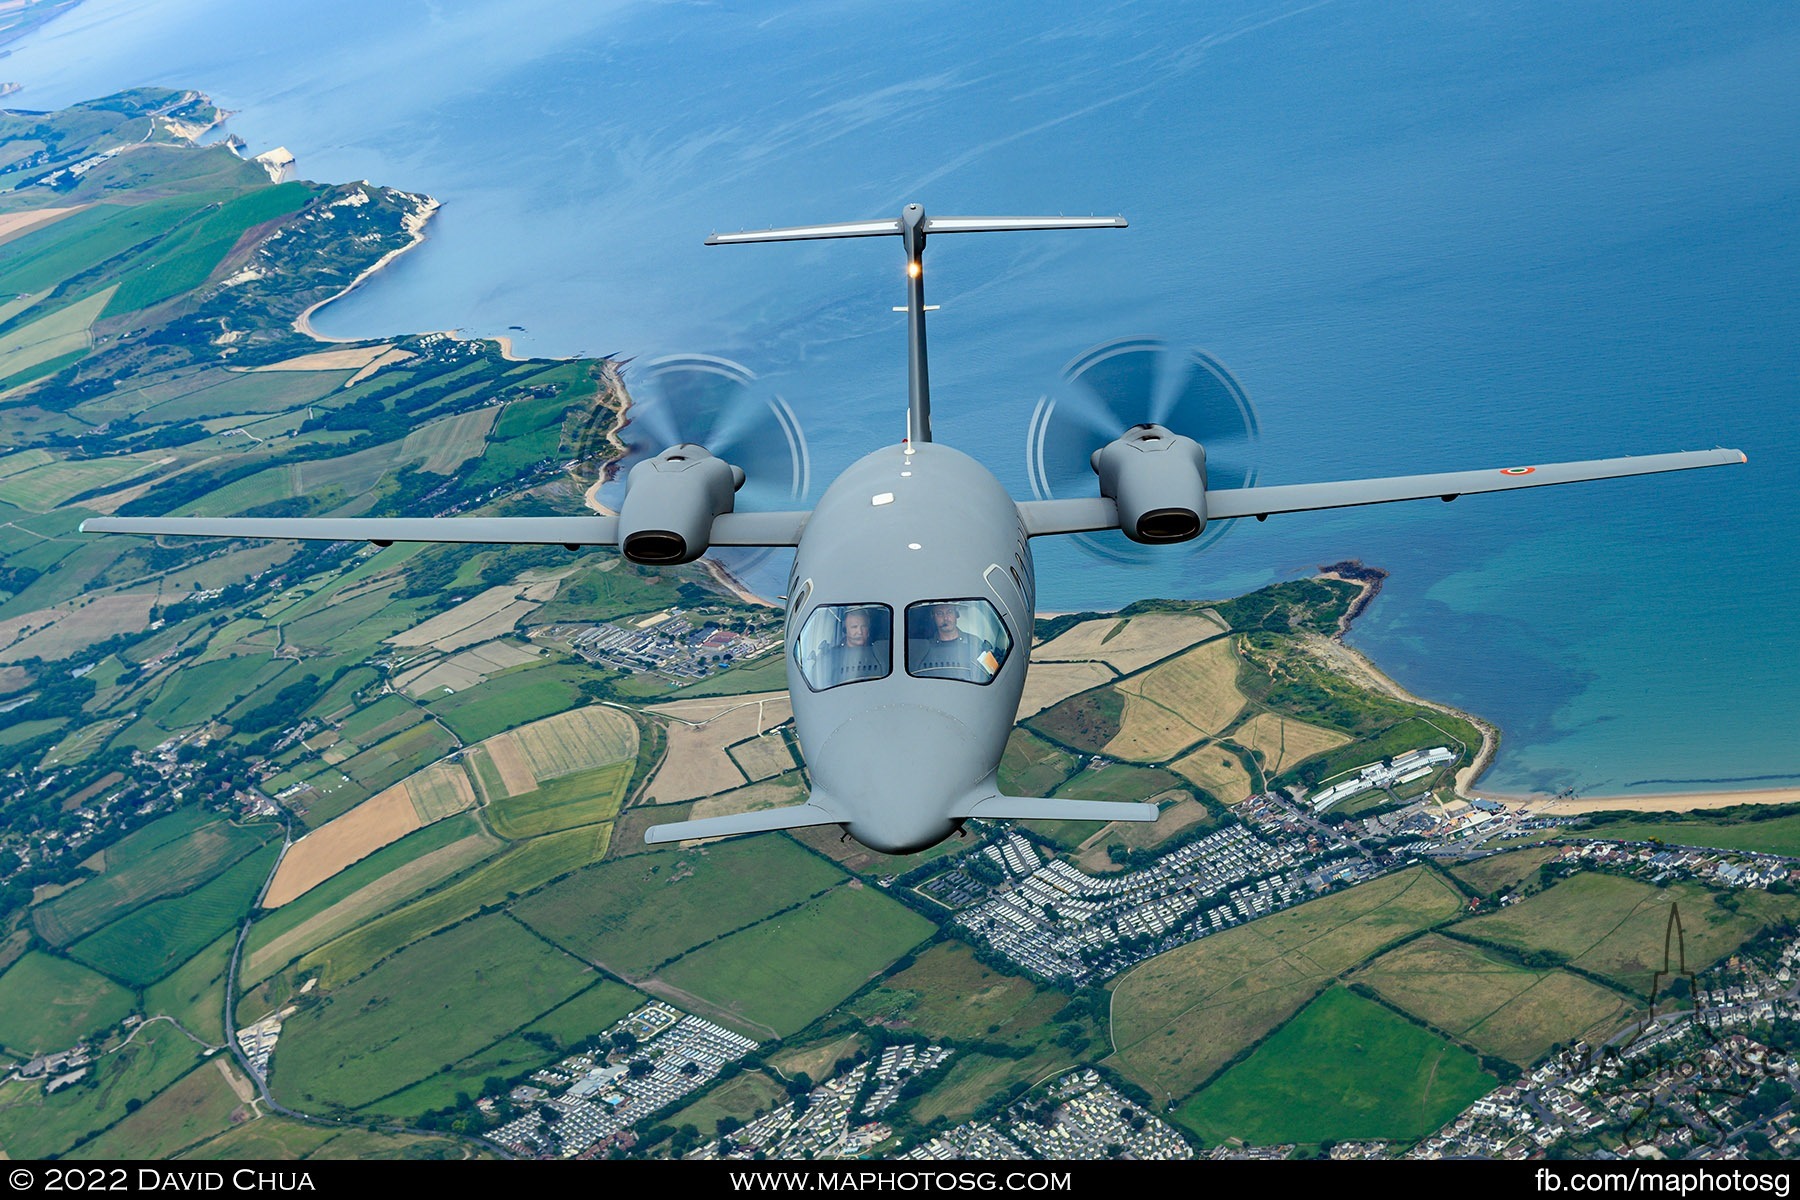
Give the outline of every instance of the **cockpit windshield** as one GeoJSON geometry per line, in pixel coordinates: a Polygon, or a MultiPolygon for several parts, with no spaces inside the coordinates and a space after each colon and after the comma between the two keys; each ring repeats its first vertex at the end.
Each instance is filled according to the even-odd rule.
{"type": "Polygon", "coordinates": [[[907,607],[907,672],[915,677],[952,679],[985,685],[995,678],[1010,651],[1012,639],[991,603],[983,599],[951,599],[918,602],[907,607]]]}
{"type": "Polygon", "coordinates": [[[890,674],[892,609],[881,604],[853,604],[849,605],[820,605],[807,619],[799,635],[795,653],[804,680],[813,691],[821,691],[841,685],[885,677],[890,674]]]}

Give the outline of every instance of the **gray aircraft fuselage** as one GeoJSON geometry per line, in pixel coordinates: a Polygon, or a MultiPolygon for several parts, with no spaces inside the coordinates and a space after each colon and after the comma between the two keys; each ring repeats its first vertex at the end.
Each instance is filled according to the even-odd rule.
{"type": "Polygon", "coordinates": [[[842,473],[818,502],[798,546],[788,595],[787,668],[796,728],[814,785],[813,798],[840,813],[849,834],[871,848],[897,855],[927,848],[953,833],[974,801],[997,794],[996,769],[1014,723],[1027,671],[1035,601],[1030,549],[1016,503],[992,474],[973,458],[942,443],[903,443],[870,453],[842,473]],[[1009,633],[1012,647],[989,682],[915,676],[909,671],[904,638],[895,632],[889,674],[816,691],[801,667],[800,635],[808,617],[822,606],[886,606],[899,622],[910,606],[937,600],[988,601],[1009,633]]]}

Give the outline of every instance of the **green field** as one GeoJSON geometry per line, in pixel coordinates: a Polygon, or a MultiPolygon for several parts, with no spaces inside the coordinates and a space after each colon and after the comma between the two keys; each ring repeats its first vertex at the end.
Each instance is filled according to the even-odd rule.
{"type": "Polygon", "coordinates": [[[163,235],[208,204],[228,198],[229,192],[196,194],[134,204],[103,204],[94,206],[37,229],[0,248],[0,294],[45,292],[71,277],[110,258],[163,235]]]}
{"type": "Polygon", "coordinates": [[[343,1110],[363,1109],[488,1045],[587,988],[593,981],[591,968],[520,931],[508,917],[496,914],[468,921],[405,948],[367,974],[346,985],[330,989],[323,1002],[305,1007],[286,1023],[272,1067],[271,1085],[286,1103],[310,1110],[320,1105],[343,1110]]]}
{"type": "Polygon", "coordinates": [[[314,194],[314,186],[290,181],[254,190],[228,200],[170,233],[128,266],[105,314],[109,316],[137,311],[192,289],[204,282],[242,235],[254,225],[300,210],[314,194]]]}
{"type": "Polygon", "coordinates": [[[47,1096],[37,1080],[0,1084],[0,1144],[13,1159],[35,1159],[68,1154],[78,1143],[111,1127],[194,1068],[203,1051],[168,1022],[150,1022],[138,1029],[127,1046],[95,1060],[91,1068],[92,1084],[65,1087],[47,1096]]]}
{"type": "Polygon", "coordinates": [[[1160,1099],[1181,1100],[1241,1051],[1287,1020],[1335,977],[1412,933],[1453,917],[1462,909],[1462,897],[1437,876],[1419,867],[1370,881],[1183,946],[1140,964],[1114,982],[1112,1066],[1160,1099]]]}
{"type": "Polygon", "coordinates": [[[34,950],[16,961],[0,978],[0,1046],[23,1058],[67,1048],[116,1026],[136,1008],[135,996],[104,976],[80,964],[34,950]]]}
{"type": "Polygon", "coordinates": [[[176,1158],[181,1151],[227,1131],[246,1109],[219,1069],[232,1061],[227,1057],[200,1064],[141,1107],[68,1157],[78,1160],[140,1159],[150,1161],[176,1158]]]}
{"type": "Polygon", "coordinates": [[[294,667],[294,662],[259,655],[240,656],[187,666],[169,676],[156,697],[143,711],[146,718],[168,732],[175,732],[212,722],[218,714],[294,667]]]}
{"type": "Polygon", "coordinates": [[[867,1023],[879,1023],[935,1040],[942,1038],[961,1042],[984,1041],[1026,1044],[1041,1040],[1047,1027],[1068,1002],[1065,994],[1037,986],[1024,976],[1001,973],[981,963],[966,944],[947,941],[924,950],[912,964],[886,978],[854,1001],[851,1010],[867,1023]]]}
{"type": "Polygon", "coordinates": [[[495,832],[504,837],[517,840],[584,825],[610,821],[617,816],[635,767],[631,760],[555,778],[531,792],[491,803],[485,813],[495,832]]]}
{"type": "Polygon", "coordinates": [[[551,663],[506,673],[452,695],[428,696],[422,701],[466,743],[473,743],[528,723],[578,707],[583,703],[578,684],[597,675],[594,668],[568,663],[551,663]]]}
{"type": "Polygon", "coordinates": [[[1800,915],[1800,898],[1747,889],[1730,893],[1729,906],[1719,903],[1725,896],[1695,883],[1677,883],[1662,890],[1634,879],[1584,871],[1497,913],[1459,923],[1453,931],[1459,936],[1482,939],[1525,952],[1547,952],[1583,970],[1604,977],[1635,996],[1650,996],[1656,976],[1702,971],[1734,950],[1768,923],[1800,915]],[[1680,937],[1674,936],[1672,918],[1678,916],[1680,937]]]}
{"type": "Polygon", "coordinates": [[[1671,845],[1704,847],[1775,854],[1800,858],[1800,814],[1755,820],[1721,821],[1701,819],[1676,821],[1635,818],[1596,825],[1590,832],[1596,837],[1635,841],[1657,839],[1671,845]]]}
{"type": "Polygon", "coordinates": [[[1072,756],[1019,726],[1010,735],[999,768],[999,784],[1006,794],[1024,796],[1047,796],[1067,779],[1076,766],[1076,760],[1072,756]]]}
{"type": "Polygon", "coordinates": [[[407,1120],[456,1103],[458,1093],[478,1094],[489,1077],[510,1078],[543,1066],[582,1047],[645,1002],[644,995],[605,978],[544,1015],[526,1027],[452,1064],[452,1071],[435,1074],[381,1101],[381,1111],[407,1120]]]}
{"type": "Polygon", "coordinates": [[[106,851],[106,871],[32,910],[33,922],[40,935],[54,945],[65,945],[119,917],[137,905],[166,896],[187,892],[257,849],[279,833],[275,826],[237,827],[211,813],[196,808],[179,811],[134,832],[106,851]]]}
{"type": "Polygon", "coordinates": [[[184,963],[178,969],[144,991],[143,1010],[149,1014],[170,1016],[191,1033],[213,1045],[225,1044],[224,1007],[227,990],[226,976],[236,939],[236,929],[231,929],[221,936],[210,946],[184,963]]]}
{"type": "Polygon", "coordinates": [[[68,947],[69,956],[138,989],[162,978],[247,917],[278,856],[278,846],[270,845],[241,859],[208,882],[184,894],[145,904],[68,947]]]}
{"type": "Polygon", "coordinates": [[[1498,1083],[1481,1071],[1478,1057],[1346,989],[1334,986],[1270,1037],[1246,1059],[1180,1106],[1173,1118],[1213,1146],[1235,1137],[1250,1145],[1316,1144],[1326,1140],[1366,1139],[1415,1140],[1433,1132],[1498,1083]]]}
{"type": "Polygon", "coordinates": [[[851,884],[689,953],[659,973],[667,983],[710,1002],[721,1023],[782,1037],[791,1036],[850,995],[912,947],[931,935],[936,927],[874,889],[851,884]]]}
{"type": "Polygon", "coordinates": [[[236,1161],[288,1162],[294,1160],[494,1160],[499,1154],[464,1138],[416,1133],[395,1133],[354,1127],[320,1126],[276,1116],[265,1116],[240,1125],[183,1153],[183,1160],[227,1162],[236,1161]]]}
{"type": "Polygon", "coordinates": [[[638,979],[695,948],[794,907],[844,881],[843,873],[781,836],[731,839],[692,849],[674,849],[598,863],[512,906],[512,915],[547,939],[627,979],[638,979]]]}
{"type": "Polygon", "coordinates": [[[1486,857],[1452,867],[1450,872],[1465,883],[1488,896],[1493,896],[1517,886],[1531,878],[1542,864],[1558,856],[1562,852],[1556,847],[1531,847],[1486,857]]]}

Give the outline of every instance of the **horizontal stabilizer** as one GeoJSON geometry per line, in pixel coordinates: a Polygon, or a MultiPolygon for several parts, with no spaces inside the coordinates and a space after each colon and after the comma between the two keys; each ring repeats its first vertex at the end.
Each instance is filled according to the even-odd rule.
{"type": "Polygon", "coordinates": [[[842,822],[843,818],[812,802],[798,805],[657,825],[646,829],[645,842],[652,844],[817,826],[842,822]]]}
{"type": "MultiPolygon", "coordinates": [[[[1007,216],[924,217],[919,227],[921,233],[928,235],[943,233],[1027,231],[1127,227],[1123,217],[1007,216]]],[[[866,221],[821,224],[710,235],[705,245],[896,235],[905,233],[904,221],[897,219],[878,219],[866,221]]]]}
{"type": "Polygon", "coordinates": [[[961,816],[986,819],[1129,821],[1156,821],[1159,810],[1156,804],[1024,797],[993,795],[968,806],[961,816]]]}

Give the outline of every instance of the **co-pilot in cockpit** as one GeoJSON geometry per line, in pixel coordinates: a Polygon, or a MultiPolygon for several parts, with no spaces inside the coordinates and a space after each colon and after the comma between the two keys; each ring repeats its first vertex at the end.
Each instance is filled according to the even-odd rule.
{"type": "MultiPolygon", "coordinates": [[[[1013,642],[992,604],[980,599],[919,601],[906,607],[906,669],[910,676],[987,684],[997,676],[1013,642]]],[[[893,610],[885,604],[820,605],[806,619],[797,642],[797,657],[803,679],[813,691],[822,691],[845,684],[885,678],[892,672],[893,610]]]]}

